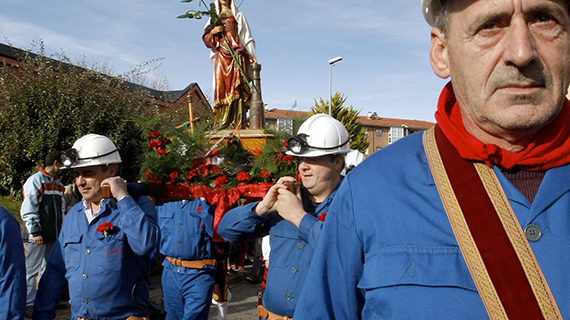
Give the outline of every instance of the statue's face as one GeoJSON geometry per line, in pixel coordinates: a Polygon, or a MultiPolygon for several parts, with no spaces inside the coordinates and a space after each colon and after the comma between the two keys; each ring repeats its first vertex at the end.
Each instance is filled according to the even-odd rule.
{"type": "Polygon", "coordinates": [[[229,7],[231,6],[231,0],[219,0],[219,1],[222,6],[229,7]]]}

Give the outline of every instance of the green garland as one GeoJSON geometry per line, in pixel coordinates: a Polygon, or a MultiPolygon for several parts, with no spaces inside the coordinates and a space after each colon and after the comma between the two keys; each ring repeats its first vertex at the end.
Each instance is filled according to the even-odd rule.
{"type": "Polygon", "coordinates": [[[164,134],[158,131],[152,131],[147,134],[148,140],[141,171],[143,182],[152,183],[170,183],[174,184],[183,183],[204,185],[216,188],[231,188],[237,185],[246,183],[273,182],[284,176],[296,176],[297,163],[295,158],[285,154],[283,143],[290,137],[284,133],[272,133],[276,138],[268,140],[260,155],[254,155],[245,149],[238,138],[234,138],[212,150],[205,128],[196,127],[193,134],[188,130],[179,130],[164,134]]]}

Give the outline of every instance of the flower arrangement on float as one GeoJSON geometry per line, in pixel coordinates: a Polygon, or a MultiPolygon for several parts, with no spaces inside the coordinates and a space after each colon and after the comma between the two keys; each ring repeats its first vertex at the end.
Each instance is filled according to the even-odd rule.
{"type": "Polygon", "coordinates": [[[210,142],[205,131],[198,128],[192,133],[185,129],[165,134],[158,131],[152,131],[147,134],[148,148],[144,155],[141,171],[143,179],[156,203],[161,203],[180,199],[203,198],[216,207],[214,222],[214,230],[226,211],[237,205],[261,199],[269,189],[281,176],[297,176],[297,164],[295,158],[285,154],[286,141],[290,137],[284,133],[273,133],[275,138],[268,140],[263,148],[252,153],[244,148],[238,136],[227,137],[224,141],[210,142]]]}

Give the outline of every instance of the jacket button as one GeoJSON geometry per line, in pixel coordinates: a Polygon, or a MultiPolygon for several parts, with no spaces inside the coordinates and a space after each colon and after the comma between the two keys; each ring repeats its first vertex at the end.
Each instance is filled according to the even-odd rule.
{"type": "Polygon", "coordinates": [[[524,231],[526,236],[528,240],[534,242],[538,241],[541,237],[542,236],[542,232],[539,226],[535,224],[530,224],[525,227],[524,231]]]}
{"type": "Polygon", "coordinates": [[[299,249],[302,249],[304,247],[303,243],[299,243],[298,245],[299,249]]]}
{"type": "Polygon", "coordinates": [[[181,224],[179,224],[178,227],[181,228],[184,226],[181,224]]]}
{"type": "Polygon", "coordinates": [[[292,297],[291,294],[286,294],[286,298],[287,300],[291,300],[292,297]]]}
{"type": "Polygon", "coordinates": [[[83,304],[87,304],[88,303],[88,299],[83,299],[83,304]]]}
{"type": "Polygon", "coordinates": [[[181,241],[177,241],[177,242],[180,246],[181,242],[181,241]]]}
{"type": "Polygon", "coordinates": [[[82,277],[83,279],[87,279],[89,277],[85,274],[83,274],[82,277]]]}
{"type": "Polygon", "coordinates": [[[291,270],[291,271],[293,274],[297,272],[297,270],[294,266],[291,270]]]}
{"type": "Polygon", "coordinates": [[[89,255],[90,253],[90,249],[87,249],[85,252],[86,255],[89,255]]]}

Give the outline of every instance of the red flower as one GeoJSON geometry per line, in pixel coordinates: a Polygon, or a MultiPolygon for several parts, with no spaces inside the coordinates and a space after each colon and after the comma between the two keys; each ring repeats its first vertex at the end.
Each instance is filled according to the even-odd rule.
{"type": "Polygon", "coordinates": [[[154,139],[159,138],[161,135],[159,131],[153,131],[148,134],[149,138],[154,139]]]}
{"type": "Polygon", "coordinates": [[[328,211],[325,212],[318,216],[318,218],[319,220],[324,222],[328,213],[328,211]]]}
{"type": "Polygon", "coordinates": [[[299,171],[297,171],[296,176],[296,180],[298,181],[302,181],[302,179],[301,175],[299,171]]]}
{"type": "Polygon", "coordinates": [[[202,206],[198,206],[197,208],[197,212],[201,212],[202,210],[202,206]]]}
{"type": "Polygon", "coordinates": [[[293,156],[289,155],[285,155],[281,157],[281,161],[286,162],[290,165],[292,164],[292,162],[293,156]]]}
{"type": "Polygon", "coordinates": [[[216,165],[211,165],[210,168],[213,173],[216,174],[222,173],[222,170],[216,165]]]}
{"type": "Polygon", "coordinates": [[[113,223],[109,222],[104,222],[97,227],[97,231],[101,233],[106,237],[114,231],[114,227],[113,223]]]}
{"type": "Polygon", "coordinates": [[[155,149],[153,148],[162,147],[162,143],[163,144],[161,140],[154,139],[149,141],[149,147],[155,149]]]}
{"type": "Polygon", "coordinates": [[[171,139],[166,137],[167,138],[163,138],[162,140],[162,144],[163,143],[166,145],[172,143],[172,140],[171,139]]]}
{"type": "Polygon", "coordinates": [[[249,173],[245,171],[241,171],[236,175],[237,180],[242,181],[247,181],[251,179],[251,177],[249,173]]]}
{"type": "Polygon", "coordinates": [[[199,173],[197,169],[195,168],[193,169],[191,169],[186,176],[187,181],[188,180],[192,180],[195,177],[199,175],[199,173]]]}
{"type": "Polygon", "coordinates": [[[147,169],[145,172],[145,176],[147,180],[147,181],[151,182],[159,180],[158,179],[158,177],[153,173],[151,169],[147,169]]]}
{"type": "Polygon", "coordinates": [[[266,169],[262,169],[260,173],[261,177],[266,179],[271,177],[272,176],[272,172],[270,172],[270,171],[266,169]]]}
{"type": "Polygon", "coordinates": [[[158,147],[156,150],[157,153],[163,155],[165,155],[167,153],[166,149],[162,147],[158,147]]]}
{"type": "Polygon", "coordinates": [[[170,182],[173,183],[179,176],[179,172],[175,170],[173,171],[169,174],[170,182]]]}
{"type": "Polygon", "coordinates": [[[222,187],[228,183],[229,181],[226,175],[224,175],[217,177],[215,180],[215,187],[222,187]]]}
{"type": "Polygon", "coordinates": [[[285,140],[283,144],[283,146],[287,149],[289,144],[289,140],[285,140]]]}

